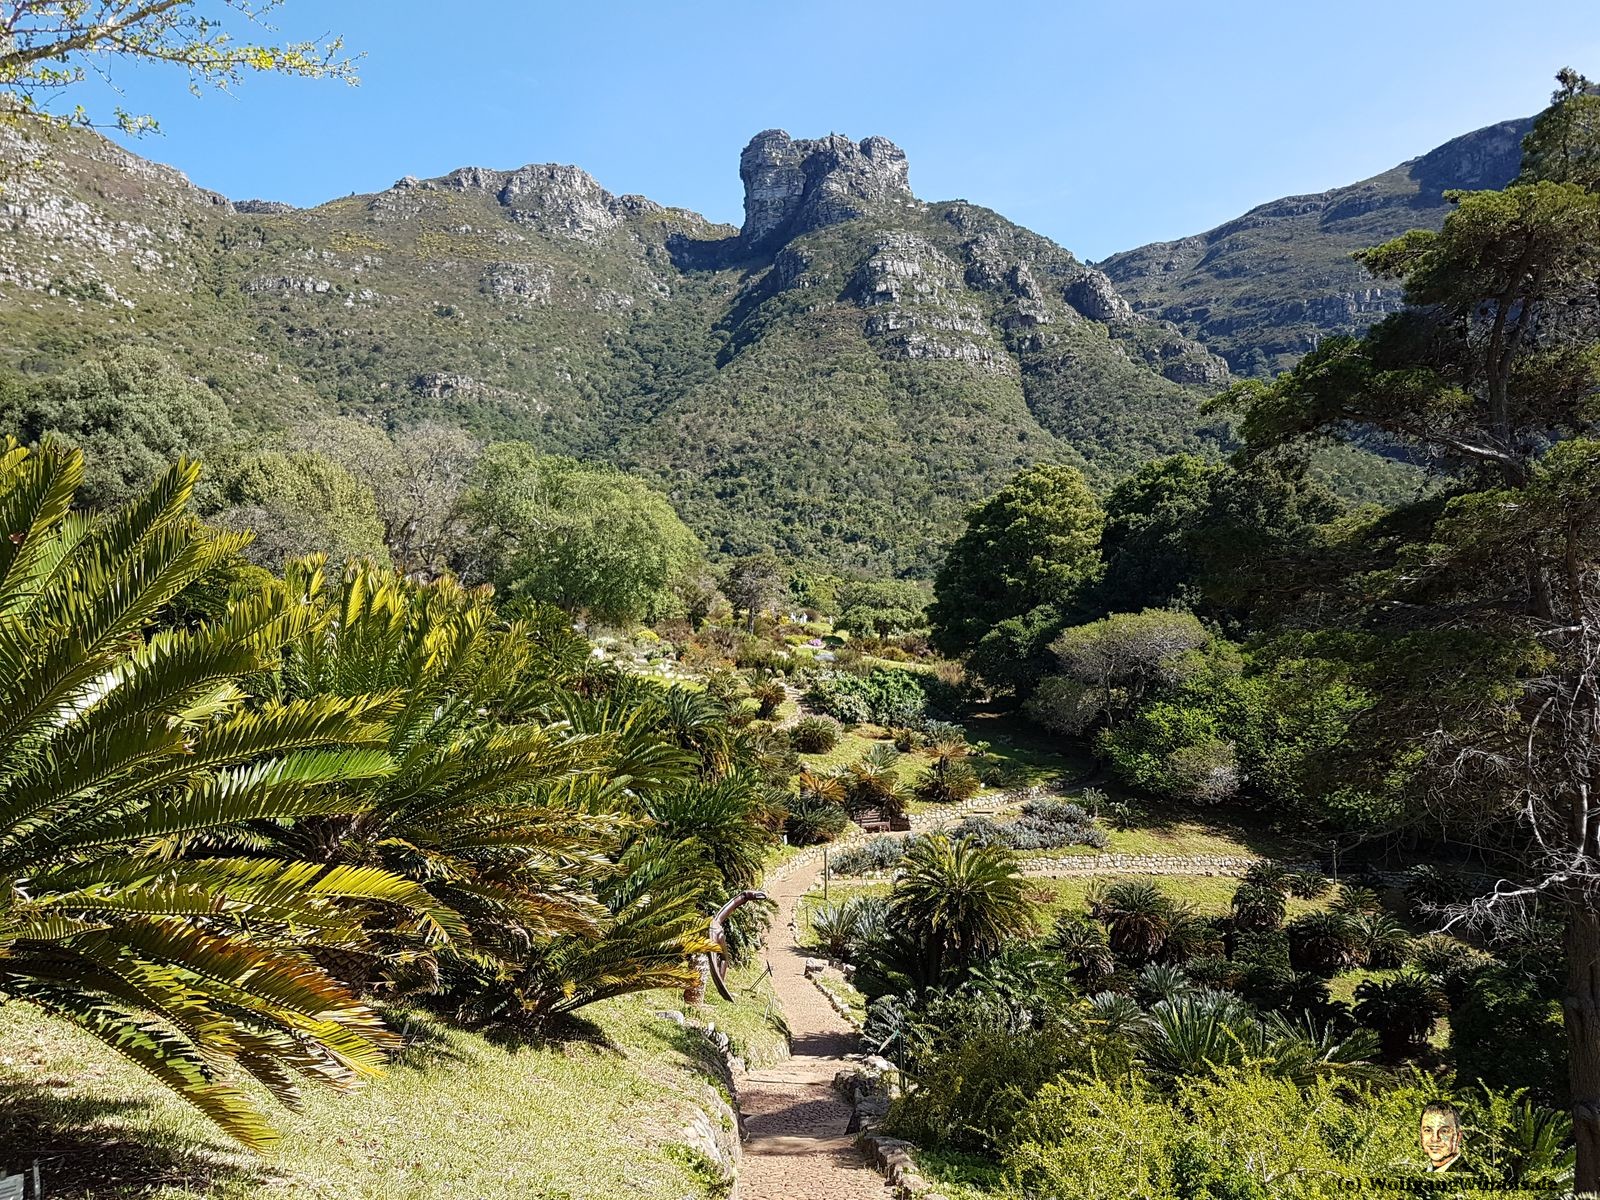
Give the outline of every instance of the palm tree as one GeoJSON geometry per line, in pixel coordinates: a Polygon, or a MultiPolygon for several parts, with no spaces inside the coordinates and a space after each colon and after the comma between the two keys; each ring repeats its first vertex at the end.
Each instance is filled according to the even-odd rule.
{"type": "Polygon", "coordinates": [[[1282,893],[1290,892],[1295,874],[1282,864],[1272,859],[1261,859],[1251,864],[1242,877],[1245,883],[1255,886],[1266,888],[1282,893]]]}
{"type": "Polygon", "coordinates": [[[1392,1061],[1399,1061],[1417,1052],[1425,1042],[1438,1018],[1444,1014],[1446,1006],[1443,993],[1428,977],[1415,973],[1403,973],[1387,979],[1368,979],[1357,985],[1353,1013],[1358,1022],[1377,1033],[1386,1057],[1392,1061]]]}
{"type": "Polygon", "coordinates": [[[1087,1018],[1107,1034],[1137,1041],[1147,1036],[1151,1027],[1151,1018],[1132,997],[1113,992],[1101,992],[1090,996],[1087,1006],[1087,1018]]]}
{"type": "Polygon", "coordinates": [[[760,879],[767,848],[773,843],[771,807],[757,780],[750,776],[736,775],[713,782],[694,782],[677,789],[657,793],[645,799],[643,809],[652,822],[651,835],[669,843],[692,841],[717,869],[727,892],[753,887],[760,879]]]}
{"type": "Polygon", "coordinates": [[[1185,1078],[1244,1063],[1248,1059],[1260,1057],[1264,1047],[1264,1035],[1253,1009],[1239,997],[1227,992],[1201,991],[1184,994],[1158,1004],[1151,1011],[1151,1027],[1140,1048],[1140,1058],[1148,1069],[1169,1079],[1185,1078]]]}
{"type": "Polygon", "coordinates": [[[941,833],[917,839],[902,860],[890,903],[890,921],[901,926],[922,948],[932,976],[963,971],[983,955],[994,953],[1010,939],[1027,936],[1035,930],[1035,907],[1026,895],[1026,883],[1014,854],[1000,847],[978,846],[964,840],[953,843],[941,833]]]}
{"type": "Polygon", "coordinates": [[[1184,971],[1175,965],[1162,963],[1150,963],[1142,970],[1135,983],[1136,994],[1143,1003],[1150,1006],[1163,1001],[1171,1001],[1192,990],[1194,985],[1184,971]]]}
{"type": "Polygon", "coordinates": [[[1057,924],[1046,943],[1048,948],[1059,952],[1086,985],[1091,986],[1115,970],[1115,961],[1102,926],[1076,917],[1063,917],[1057,924]]]}
{"type": "Polygon", "coordinates": [[[1178,914],[1176,906],[1152,882],[1125,880],[1112,885],[1090,903],[1091,913],[1106,926],[1110,946],[1117,955],[1135,963],[1148,962],[1159,954],[1171,931],[1178,914]]]}
{"type": "Polygon", "coordinates": [[[1356,885],[1342,884],[1339,889],[1339,894],[1330,905],[1333,910],[1353,915],[1364,914],[1378,914],[1384,911],[1382,902],[1377,892],[1373,889],[1356,885]]]}
{"type": "Polygon", "coordinates": [[[755,683],[751,689],[751,696],[757,703],[756,720],[772,720],[789,696],[783,684],[775,680],[769,679],[755,683]]]}
{"type": "Polygon", "coordinates": [[[444,1000],[458,1019],[472,1025],[543,1032],[556,1022],[599,1000],[655,989],[684,989],[702,982],[691,957],[710,950],[703,898],[721,883],[717,872],[694,845],[648,838],[635,842],[621,858],[617,875],[599,885],[599,897],[608,912],[600,934],[567,934],[534,946],[512,973],[494,961],[478,960],[474,969],[455,972],[444,1000]]]}
{"type": "MultiPolygon", "coordinates": [[[[369,564],[351,564],[336,589],[326,585],[318,559],[291,565],[286,582],[311,623],[287,648],[272,685],[277,696],[309,700],[377,693],[401,697],[386,724],[384,746],[396,767],[392,777],[372,789],[365,811],[261,827],[254,832],[314,861],[377,866],[417,881],[438,903],[462,914],[472,934],[473,951],[516,959],[536,942],[559,934],[596,931],[605,912],[589,893],[618,843],[624,822],[606,812],[611,763],[605,736],[574,734],[565,724],[542,721],[528,705],[527,677],[533,665],[531,644],[520,625],[501,627],[484,592],[468,592],[449,579],[419,586],[369,564]]],[[[410,940],[389,944],[406,959],[411,983],[430,989],[437,985],[438,967],[432,952],[410,940]]]]}
{"type": "Polygon", "coordinates": [[[86,1030],[167,1085],[239,1140],[260,1147],[275,1136],[252,1099],[229,1079],[235,1069],[250,1074],[285,1104],[299,1099],[298,1076],[343,1086],[377,1070],[393,1040],[371,1010],[309,957],[310,951],[363,946],[363,916],[378,908],[409,915],[439,940],[462,935],[460,921],[414,884],[382,869],[230,853],[225,836],[245,822],[290,821],[364,809],[366,787],[393,775],[385,734],[393,696],[248,701],[244,680],[273,670],[285,646],[306,632],[312,618],[274,585],[189,628],[158,630],[164,607],[238,553],[247,537],[209,532],[185,515],[199,468],[182,461],[127,506],[98,518],[68,512],[83,471],[81,455],[50,447],[32,454],[10,447],[0,455],[0,630],[0,1000],[24,1001],[86,1030]]]}

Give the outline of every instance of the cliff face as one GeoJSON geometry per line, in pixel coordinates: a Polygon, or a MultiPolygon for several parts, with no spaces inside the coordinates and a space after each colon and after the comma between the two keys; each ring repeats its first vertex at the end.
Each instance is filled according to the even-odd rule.
{"type": "Polygon", "coordinates": [[[1286,368],[1330,333],[1357,333],[1402,305],[1399,289],[1373,280],[1350,255],[1416,228],[1439,228],[1450,207],[1443,194],[1450,189],[1504,188],[1519,171],[1521,140],[1532,126],[1529,119],[1503,122],[1463,136],[1368,180],[1317,194],[1289,197],[1268,203],[1206,233],[1170,242],[1155,243],[1111,256],[1099,266],[1140,313],[1171,322],[1229,362],[1235,372],[1261,375],[1286,368]]]}
{"type": "Polygon", "coordinates": [[[757,133],[740,156],[740,176],[745,188],[745,221],[739,237],[745,251],[756,251],[822,227],[854,220],[893,204],[916,206],[908,181],[908,163],[905,153],[884,137],[868,137],[858,144],[839,134],[816,140],[796,140],[780,129],[757,133]]]}

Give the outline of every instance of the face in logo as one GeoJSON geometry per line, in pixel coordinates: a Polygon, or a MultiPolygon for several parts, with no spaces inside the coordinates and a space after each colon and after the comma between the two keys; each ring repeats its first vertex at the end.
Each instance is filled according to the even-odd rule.
{"type": "Polygon", "coordinates": [[[1449,1170],[1460,1158],[1462,1146],[1462,1134],[1459,1114],[1453,1105],[1443,1102],[1436,1102],[1426,1105],[1421,1117],[1419,1135],[1420,1147],[1428,1162],[1427,1171],[1434,1172],[1449,1170]]]}

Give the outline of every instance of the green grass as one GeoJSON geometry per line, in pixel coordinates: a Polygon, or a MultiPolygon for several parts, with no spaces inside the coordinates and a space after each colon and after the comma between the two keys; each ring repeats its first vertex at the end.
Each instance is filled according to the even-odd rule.
{"type": "Polygon", "coordinates": [[[384,1075],[351,1095],[314,1089],[300,1112],[274,1111],[284,1139],[272,1150],[256,1156],[230,1144],[197,1114],[90,1037],[21,1004],[0,1005],[0,1164],[21,1165],[40,1157],[47,1195],[56,1200],[317,1198],[328,1200],[431,1200],[445,1195],[487,1200],[609,1200],[621,1196],[678,1200],[710,1194],[702,1161],[683,1141],[682,1128],[716,1080],[705,1039],[653,1014],[676,1000],[656,993],[591,1006],[592,1036],[559,1044],[509,1045],[453,1030],[413,1012],[410,1047],[384,1075]]]}
{"type": "Polygon", "coordinates": [[[983,1156],[955,1151],[917,1148],[914,1157],[922,1172],[935,1186],[935,1190],[949,1200],[994,1200],[998,1197],[1016,1195],[1006,1185],[1000,1168],[994,1161],[983,1156]]]}
{"type": "Polygon", "coordinates": [[[788,1057],[790,1049],[790,1033],[763,960],[736,967],[729,971],[728,984],[735,997],[733,1004],[725,1001],[712,989],[708,991],[705,1010],[695,1015],[728,1035],[733,1049],[752,1067],[771,1065],[788,1057]]]}
{"type": "MultiPolygon", "coordinates": [[[[1114,883],[1131,880],[1151,883],[1172,899],[1188,903],[1202,916],[1221,916],[1229,913],[1233,894],[1240,881],[1236,877],[1218,876],[1107,874],[1064,876],[1043,876],[1030,878],[1045,919],[1051,923],[1064,914],[1087,914],[1089,895],[1114,883]]],[[[1289,896],[1286,907],[1286,921],[1326,906],[1329,898],[1314,902],[1289,896]]]]}

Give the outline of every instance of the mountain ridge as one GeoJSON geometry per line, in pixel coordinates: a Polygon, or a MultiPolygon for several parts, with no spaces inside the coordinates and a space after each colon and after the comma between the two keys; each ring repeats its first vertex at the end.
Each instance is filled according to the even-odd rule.
{"type": "Polygon", "coordinates": [[[1354,184],[1271,200],[1203,233],[1120,251],[1097,264],[1142,314],[1169,321],[1228,361],[1234,373],[1264,376],[1285,368],[1330,333],[1357,333],[1402,305],[1398,288],[1372,280],[1350,255],[1417,227],[1438,228],[1450,207],[1442,195],[1450,189],[1503,188],[1518,173],[1522,138],[1532,126],[1532,117],[1500,122],[1454,138],[1425,153],[1354,184]],[[1233,284],[1236,279],[1249,279],[1248,290],[1233,284]]]}
{"type": "MultiPolygon", "coordinates": [[[[524,438],[544,450],[612,462],[656,481],[716,555],[777,548],[800,560],[877,573],[928,575],[967,507],[1033,461],[1075,464],[1101,487],[1153,457],[1181,450],[1216,455],[1231,444],[1226,424],[1200,415],[1199,401],[1229,380],[1228,353],[1248,372],[1252,345],[1284,356],[1350,314],[1341,310],[1322,323],[1305,272],[1263,270],[1261,281],[1314,315],[1275,327],[1248,304],[1219,321],[1203,290],[1250,230],[1308,238],[1305,215],[1332,212],[1341,237],[1368,181],[1301,204],[1276,200],[1214,232],[1086,263],[1055,242],[972,203],[916,198],[906,155],[886,137],[804,139],[765,129],[739,155],[745,218],[738,229],[641,196],[613,194],[579,166],[468,167],[302,208],[268,200],[228,200],[92,134],[65,134],[0,196],[0,360],[27,371],[49,371],[130,340],[158,346],[224,398],[239,424],[261,437],[335,413],[402,429],[428,420],[458,425],[485,439],[524,438]]],[[[1388,468],[1345,462],[1359,491],[1388,468]]],[[[1391,179],[1366,212],[1388,212],[1402,189],[1391,179]]],[[[1311,236],[1312,257],[1333,262],[1338,250],[1311,236]]],[[[1421,156],[1443,176],[1462,162],[1421,156]]]]}

